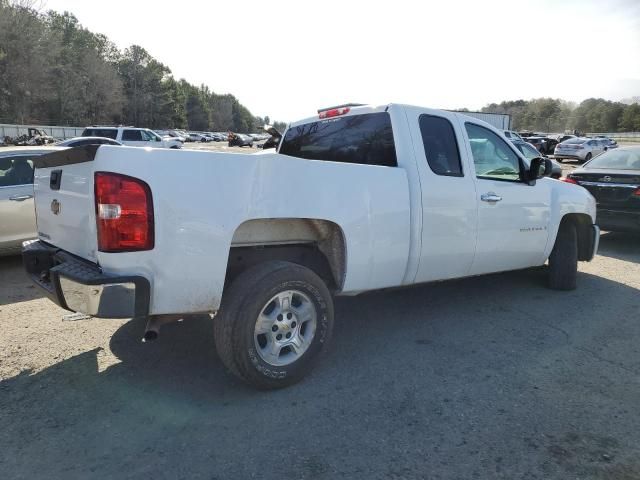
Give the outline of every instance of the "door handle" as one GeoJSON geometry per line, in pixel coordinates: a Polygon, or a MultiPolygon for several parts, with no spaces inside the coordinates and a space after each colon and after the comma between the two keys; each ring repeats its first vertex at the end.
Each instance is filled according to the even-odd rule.
{"type": "Polygon", "coordinates": [[[498,195],[493,192],[489,192],[481,195],[481,200],[486,202],[493,203],[497,202],[502,200],[502,197],[498,195]]]}
{"type": "Polygon", "coordinates": [[[33,198],[33,195],[17,195],[9,198],[9,200],[14,201],[23,201],[28,199],[33,198]]]}

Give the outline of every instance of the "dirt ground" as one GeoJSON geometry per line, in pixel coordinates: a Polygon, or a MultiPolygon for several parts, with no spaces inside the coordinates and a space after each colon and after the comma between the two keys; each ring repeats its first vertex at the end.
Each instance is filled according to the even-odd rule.
{"type": "Polygon", "coordinates": [[[29,283],[17,257],[0,259],[0,479],[103,478],[191,478],[402,479],[640,479],[640,239],[616,234],[603,234],[599,256],[591,263],[580,264],[579,288],[571,293],[546,290],[544,268],[454,281],[336,300],[336,333],[328,355],[310,377],[292,388],[275,392],[256,392],[242,385],[226,372],[216,355],[209,316],[200,316],[163,327],[159,340],[150,344],[139,343],[144,326],[138,321],[106,320],[62,321],[64,313],[29,283]]]}

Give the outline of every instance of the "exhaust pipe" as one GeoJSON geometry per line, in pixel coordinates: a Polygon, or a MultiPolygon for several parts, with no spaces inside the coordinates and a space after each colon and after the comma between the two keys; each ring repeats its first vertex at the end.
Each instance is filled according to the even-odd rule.
{"type": "Polygon", "coordinates": [[[159,315],[155,316],[150,316],[147,321],[144,334],[142,340],[143,343],[150,342],[156,340],[159,336],[160,329],[162,325],[175,321],[181,320],[183,318],[181,316],[173,315],[159,315]]]}

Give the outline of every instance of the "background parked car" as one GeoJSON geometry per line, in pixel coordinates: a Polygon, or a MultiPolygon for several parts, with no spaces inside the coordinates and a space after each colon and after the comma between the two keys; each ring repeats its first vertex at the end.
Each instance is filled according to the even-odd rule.
{"type": "Polygon", "coordinates": [[[177,149],[182,148],[183,142],[175,138],[169,137],[161,137],[150,129],[133,127],[113,126],[92,126],[84,129],[81,137],[106,137],[118,141],[127,146],[142,147],[166,148],[177,149]]]}
{"type": "Polygon", "coordinates": [[[117,141],[110,138],[102,137],[77,137],[65,140],[56,143],[55,146],[66,147],[76,147],[88,145],[100,145],[104,144],[113,145],[117,145],[122,146],[123,144],[117,141]]]}
{"type": "Polygon", "coordinates": [[[504,130],[503,132],[506,137],[510,140],[522,140],[522,138],[517,132],[508,130],[504,130]]]}
{"type": "Polygon", "coordinates": [[[34,210],[33,193],[33,165],[32,158],[63,149],[67,147],[47,146],[49,147],[8,147],[0,150],[0,255],[18,254],[21,250],[22,242],[37,237],[34,210]]]}
{"type": "Polygon", "coordinates": [[[233,133],[228,134],[228,146],[246,146],[253,147],[253,138],[248,135],[233,133]]]}
{"type": "Polygon", "coordinates": [[[589,138],[577,137],[565,141],[557,145],[554,151],[554,157],[561,162],[566,159],[570,159],[577,160],[582,163],[590,160],[604,151],[608,148],[604,141],[589,138]]]}
{"type": "Polygon", "coordinates": [[[535,147],[538,151],[544,154],[547,150],[547,142],[546,138],[538,136],[529,136],[531,137],[526,137],[524,140],[535,147]]]}
{"type": "Polygon", "coordinates": [[[602,135],[598,135],[594,137],[600,141],[603,141],[605,146],[607,147],[606,150],[607,150],[619,147],[616,141],[608,137],[602,135]]]}
{"type": "Polygon", "coordinates": [[[262,148],[265,149],[273,148],[277,148],[282,138],[282,134],[278,130],[272,126],[266,125],[264,129],[267,136],[267,140],[263,143],[262,148]]]}
{"type": "Polygon", "coordinates": [[[185,136],[175,130],[155,130],[155,132],[159,135],[163,137],[170,137],[179,140],[184,143],[186,140],[185,136]]]}
{"type": "Polygon", "coordinates": [[[566,134],[565,135],[561,135],[557,136],[556,141],[557,139],[558,143],[561,143],[565,141],[570,139],[577,138],[577,136],[576,135],[566,134]]]}
{"type": "Polygon", "coordinates": [[[188,136],[187,137],[188,141],[195,142],[207,142],[207,137],[201,134],[202,133],[192,132],[188,132],[188,136]]]}
{"type": "MultiPolygon", "coordinates": [[[[511,141],[516,148],[523,154],[528,161],[530,161],[534,158],[541,157],[547,158],[546,156],[541,154],[534,146],[528,143],[523,140],[516,139],[511,141]]],[[[556,179],[560,179],[562,176],[562,168],[560,164],[552,159],[548,159],[552,162],[552,171],[549,177],[556,179]]]]}
{"type": "Polygon", "coordinates": [[[608,151],[590,161],[583,166],[572,171],[564,180],[569,183],[580,185],[587,189],[595,198],[597,202],[597,223],[603,230],[640,233],[640,147],[623,147],[608,151]]]}

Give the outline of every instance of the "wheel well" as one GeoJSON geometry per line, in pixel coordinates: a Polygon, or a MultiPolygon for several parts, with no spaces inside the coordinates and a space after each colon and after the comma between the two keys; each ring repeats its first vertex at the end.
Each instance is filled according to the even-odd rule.
{"type": "Polygon", "coordinates": [[[591,230],[592,220],[589,215],[580,213],[572,213],[564,216],[561,221],[560,228],[566,223],[570,223],[576,226],[578,241],[578,260],[584,261],[590,259],[593,246],[592,229],[591,230]]]}
{"type": "Polygon", "coordinates": [[[247,268],[266,261],[278,260],[296,263],[311,269],[333,290],[341,290],[343,285],[346,265],[346,251],[343,231],[337,224],[325,220],[288,218],[286,219],[258,219],[245,222],[238,227],[234,233],[228,260],[227,272],[225,280],[226,284],[233,280],[238,274],[247,268]]]}

